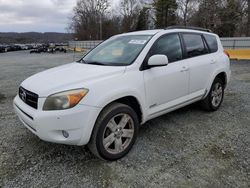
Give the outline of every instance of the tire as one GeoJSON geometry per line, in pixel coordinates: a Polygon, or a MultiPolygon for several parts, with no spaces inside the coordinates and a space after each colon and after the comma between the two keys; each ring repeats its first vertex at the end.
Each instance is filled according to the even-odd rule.
{"type": "Polygon", "coordinates": [[[213,83],[209,92],[209,93],[206,98],[201,101],[201,104],[203,108],[207,111],[215,111],[219,109],[223,101],[224,97],[224,91],[225,87],[223,81],[219,78],[215,78],[214,82],[213,83]]]}
{"type": "Polygon", "coordinates": [[[123,157],[130,151],[136,140],[138,132],[139,125],[139,121],[137,115],[133,109],[129,106],[124,104],[118,103],[112,103],[103,109],[96,121],[88,147],[93,154],[102,159],[112,161],[117,160],[123,157]]]}

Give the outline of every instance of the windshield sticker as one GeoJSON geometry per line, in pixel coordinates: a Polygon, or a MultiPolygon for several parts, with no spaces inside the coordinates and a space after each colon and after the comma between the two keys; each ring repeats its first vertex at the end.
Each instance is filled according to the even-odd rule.
{"type": "Polygon", "coordinates": [[[136,44],[143,45],[148,41],[146,40],[131,40],[130,42],[129,40],[129,44],[136,44]]]}

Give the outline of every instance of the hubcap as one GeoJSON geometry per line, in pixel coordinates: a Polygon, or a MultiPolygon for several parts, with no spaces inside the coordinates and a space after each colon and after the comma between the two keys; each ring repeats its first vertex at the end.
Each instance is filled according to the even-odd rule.
{"type": "Polygon", "coordinates": [[[220,83],[216,83],[214,86],[213,90],[212,91],[212,104],[214,107],[218,107],[220,104],[222,99],[223,93],[223,88],[221,84],[220,83]]]}
{"type": "Polygon", "coordinates": [[[128,147],[132,140],[134,133],[134,122],[130,115],[124,113],[120,113],[112,118],[108,123],[104,131],[103,138],[103,144],[106,151],[112,154],[117,154],[122,152],[128,147]]]}

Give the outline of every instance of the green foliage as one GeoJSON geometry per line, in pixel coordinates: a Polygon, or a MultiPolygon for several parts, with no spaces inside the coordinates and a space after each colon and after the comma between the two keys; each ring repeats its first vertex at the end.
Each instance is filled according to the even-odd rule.
{"type": "Polygon", "coordinates": [[[221,23],[217,29],[217,32],[220,36],[225,37],[233,37],[237,28],[237,25],[240,21],[239,5],[237,1],[235,0],[227,0],[226,5],[224,8],[223,6],[219,12],[219,16],[220,20],[221,23]]]}
{"type": "Polygon", "coordinates": [[[176,11],[178,6],[177,5],[176,0],[155,0],[153,4],[154,10],[155,8],[156,16],[156,20],[155,24],[157,28],[163,28],[171,25],[175,25],[176,23],[176,19],[177,15],[176,11]]]}
{"type": "Polygon", "coordinates": [[[144,7],[140,12],[139,15],[137,25],[136,30],[144,30],[148,29],[148,9],[144,7]]]}
{"type": "Polygon", "coordinates": [[[240,29],[240,25],[242,18],[241,19],[242,12],[239,0],[202,0],[199,5],[198,9],[193,18],[193,25],[210,29],[221,36],[222,37],[232,37],[236,35],[236,32],[239,27],[240,29]]]}
{"type": "Polygon", "coordinates": [[[218,16],[217,12],[218,12],[221,2],[221,0],[201,0],[197,11],[193,18],[193,25],[201,27],[210,29],[214,31],[219,23],[218,16]]]}
{"type": "Polygon", "coordinates": [[[116,10],[112,10],[109,0],[78,0],[77,5],[74,9],[72,20],[69,28],[74,32],[76,37],[80,40],[106,39],[113,35],[125,32],[139,30],[146,30],[154,24],[155,28],[165,28],[172,25],[188,25],[206,28],[210,29],[221,36],[229,37],[250,35],[250,5],[250,0],[120,0],[120,3],[116,10]],[[113,14],[113,12],[117,12],[117,14],[113,14]]]}

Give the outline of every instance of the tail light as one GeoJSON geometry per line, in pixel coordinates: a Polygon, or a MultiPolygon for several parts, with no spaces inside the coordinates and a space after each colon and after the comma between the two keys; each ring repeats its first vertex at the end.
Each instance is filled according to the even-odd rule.
{"type": "Polygon", "coordinates": [[[230,58],[230,54],[225,50],[224,49],[224,53],[230,58]]]}

